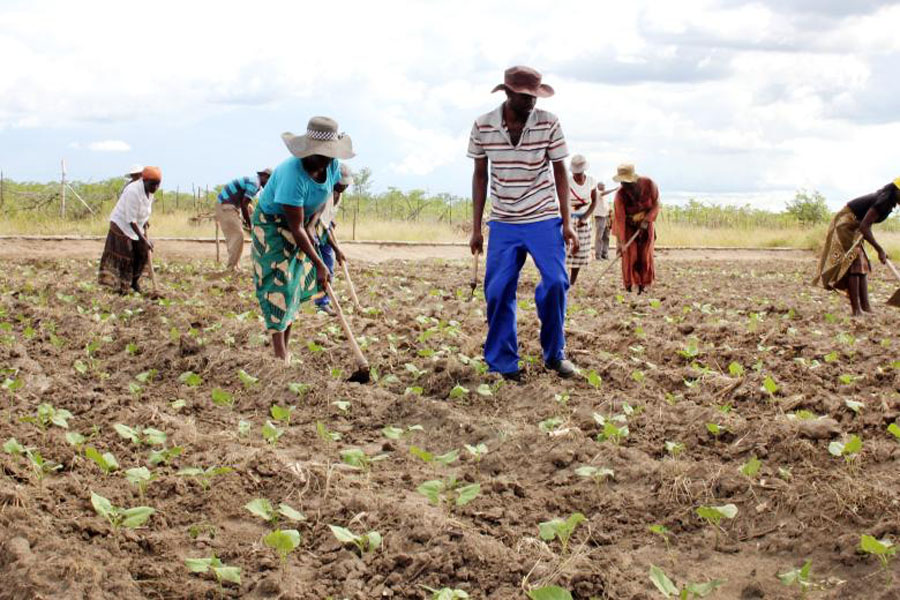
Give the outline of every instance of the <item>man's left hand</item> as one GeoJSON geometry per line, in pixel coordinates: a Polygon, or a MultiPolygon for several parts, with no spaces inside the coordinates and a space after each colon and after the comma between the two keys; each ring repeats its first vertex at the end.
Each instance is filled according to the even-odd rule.
{"type": "Polygon", "coordinates": [[[344,253],[340,250],[335,249],[334,252],[336,261],[340,264],[343,265],[346,259],[344,253]]]}
{"type": "Polygon", "coordinates": [[[569,225],[563,227],[563,236],[567,246],[572,254],[577,253],[579,248],[579,243],[578,238],[573,228],[569,225]]]}

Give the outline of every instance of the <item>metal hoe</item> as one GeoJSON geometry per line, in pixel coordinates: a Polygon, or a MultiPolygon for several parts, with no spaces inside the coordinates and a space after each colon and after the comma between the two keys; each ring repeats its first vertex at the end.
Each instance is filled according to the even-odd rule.
{"type": "MultiPolygon", "coordinates": [[[[890,306],[896,307],[900,307],[900,288],[887,300],[886,304],[890,306]]],[[[889,268],[897,280],[900,281],[900,273],[891,261],[887,259],[886,263],[889,268]]]]}
{"type": "Polygon", "coordinates": [[[479,257],[480,253],[476,252],[473,257],[473,272],[472,281],[470,282],[471,290],[471,294],[469,300],[470,302],[474,297],[475,291],[478,285],[479,265],[479,257]]]}
{"type": "Polygon", "coordinates": [[[326,291],[334,307],[343,330],[347,338],[357,363],[357,370],[347,380],[351,382],[368,383],[370,380],[370,367],[359,346],[348,323],[330,283],[326,283],[326,291]]]}
{"type": "Polygon", "coordinates": [[[620,252],[617,248],[617,255],[615,259],[600,272],[598,279],[602,278],[605,273],[616,264],[623,255],[625,251],[631,245],[642,230],[638,229],[634,234],[621,249],[620,252]]]}

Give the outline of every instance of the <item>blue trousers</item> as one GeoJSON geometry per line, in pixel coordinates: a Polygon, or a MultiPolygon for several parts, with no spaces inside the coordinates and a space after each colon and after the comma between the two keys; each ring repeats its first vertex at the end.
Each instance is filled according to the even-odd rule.
{"type": "MultiPolygon", "coordinates": [[[[319,251],[322,259],[332,276],[334,272],[334,254],[333,249],[326,235],[319,242],[319,251]]],[[[330,304],[330,299],[326,293],[325,295],[315,301],[316,306],[325,306],[330,304]]]]}
{"type": "Polygon", "coordinates": [[[520,272],[527,255],[531,256],[542,278],[535,292],[537,313],[541,323],[540,339],[545,363],[563,359],[565,346],[564,325],[569,280],[565,265],[566,250],[561,227],[561,219],[557,218],[528,224],[515,224],[499,222],[489,222],[490,235],[488,244],[484,285],[487,307],[488,332],[484,347],[484,355],[491,372],[510,373],[518,370],[517,319],[517,289],[520,272]]]}

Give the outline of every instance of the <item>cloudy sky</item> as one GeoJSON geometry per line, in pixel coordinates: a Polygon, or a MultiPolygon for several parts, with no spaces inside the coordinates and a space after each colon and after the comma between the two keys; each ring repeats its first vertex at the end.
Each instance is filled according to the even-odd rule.
{"type": "Polygon", "coordinates": [[[281,161],[287,154],[278,136],[283,130],[302,132],[310,115],[332,115],[353,139],[357,155],[352,165],[372,168],[377,191],[392,186],[468,195],[472,176],[465,143],[474,118],[503,101],[490,91],[510,64],[527,64],[541,70],[558,95],[540,103],[560,117],[571,151],[587,155],[595,176],[608,180],[618,162],[631,161],[659,183],[665,202],[692,197],[778,209],[800,187],[820,189],[835,207],[900,175],[900,3],[863,0],[813,0],[555,1],[286,2],[114,1],[0,0],[0,169],[17,181],[58,179],[59,159],[65,158],[71,179],[97,180],[119,173],[135,162],[161,165],[166,188],[212,185],[281,161]]]}

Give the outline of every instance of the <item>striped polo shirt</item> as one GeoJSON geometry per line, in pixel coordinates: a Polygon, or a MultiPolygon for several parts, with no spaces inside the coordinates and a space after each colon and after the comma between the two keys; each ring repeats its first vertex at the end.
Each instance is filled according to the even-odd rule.
{"type": "Polygon", "coordinates": [[[535,108],[530,114],[522,132],[518,146],[512,146],[506,125],[503,121],[502,106],[479,117],[474,123],[470,137],[467,156],[474,159],[487,158],[490,164],[490,186],[491,208],[489,221],[525,224],[559,217],[559,206],[556,198],[555,183],[550,163],[565,159],[568,154],[566,143],[558,118],[550,112],[535,108]]]}
{"type": "Polygon", "coordinates": [[[231,204],[240,208],[244,197],[250,199],[258,192],[258,179],[249,177],[243,177],[234,180],[225,185],[217,198],[218,202],[224,204],[231,204]]]}

